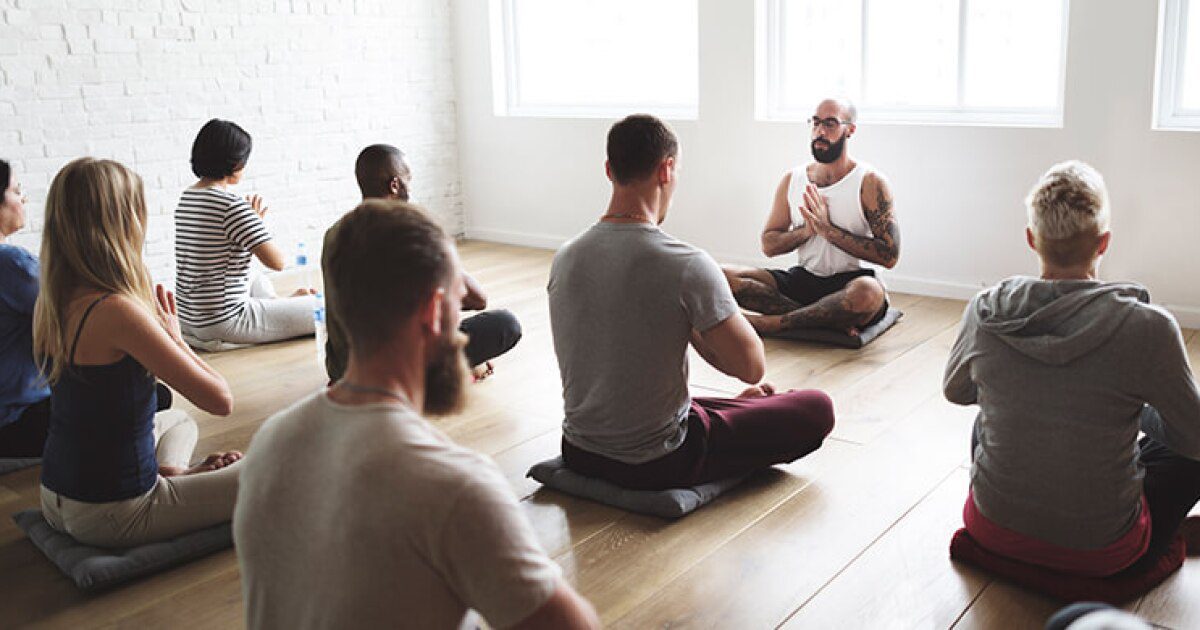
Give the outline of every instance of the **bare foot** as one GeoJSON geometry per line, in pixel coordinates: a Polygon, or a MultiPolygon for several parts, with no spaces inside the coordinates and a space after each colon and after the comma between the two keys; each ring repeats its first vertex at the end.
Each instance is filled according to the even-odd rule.
{"type": "Polygon", "coordinates": [[[750,387],[741,392],[736,398],[742,399],[768,397],[775,394],[775,388],[771,383],[763,382],[758,385],[750,387]]]}
{"type": "Polygon", "coordinates": [[[318,292],[312,288],[300,288],[295,291],[290,297],[297,297],[310,295],[314,295],[318,292]]]}
{"type": "Polygon", "coordinates": [[[170,477],[186,474],[188,468],[184,467],[170,466],[164,466],[160,465],[158,469],[159,476],[170,477]]]}
{"type": "Polygon", "coordinates": [[[1180,532],[1185,541],[1188,556],[1200,556],[1200,515],[1187,517],[1180,528],[1180,532]]]}
{"type": "Polygon", "coordinates": [[[765,315],[754,313],[746,313],[745,316],[754,329],[761,334],[768,334],[777,333],[782,330],[782,316],[776,315],[765,315]]]}
{"type": "Polygon", "coordinates": [[[494,367],[490,361],[488,361],[476,366],[472,370],[473,382],[481,382],[494,374],[494,367]]]}
{"type": "Polygon", "coordinates": [[[209,455],[201,462],[189,468],[165,466],[160,466],[158,473],[165,477],[194,474],[213,471],[226,467],[242,459],[243,455],[240,451],[229,451],[222,453],[214,453],[209,455]]]}

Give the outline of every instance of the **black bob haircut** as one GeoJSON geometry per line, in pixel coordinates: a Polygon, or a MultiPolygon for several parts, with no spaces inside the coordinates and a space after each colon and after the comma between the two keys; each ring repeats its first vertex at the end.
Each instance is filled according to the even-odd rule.
{"type": "Polygon", "coordinates": [[[6,191],[11,183],[11,168],[8,162],[0,159],[0,197],[2,197],[4,192],[6,191]]]}
{"type": "Polygon", "coordinates": [[[193,173],[198,177],[212,179],[222,179],[245,167],[252,149],[252,138],[246,131],[233,122],[213,118],[201,128],[194,141],[191,154],[191,165],[193,173]]]}

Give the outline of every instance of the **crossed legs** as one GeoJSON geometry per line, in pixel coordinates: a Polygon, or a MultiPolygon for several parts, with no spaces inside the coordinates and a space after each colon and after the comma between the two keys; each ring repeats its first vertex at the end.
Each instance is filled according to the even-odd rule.
{"type": "Polygon", "coordinates": [[[160,469],[156,484],[146,493],[129,499],[100,503],[83,502],[65,497],[42,486],[40,495],[43,514],[53,528],[66,533],[85,544],[103,547],[129,547],[167,539],[230,520],[236,499],[241,456],[237,451],[213,454],[195,466],[187,467],[198,437],[197,424],[180,410],[167,410],[155,414],[153,430],[160,469]]]}
{"type": "Polygon", "coordinates": [[[794,461],[818,449],[833,428],[835,420],[832,400],[825,393],[815,390],[802,390],[764,396],[759,392],[747,392],[737,398],[693,398],[688,417],[688,433],[683,443],[673,452],[648,462],[631,464],[586,451],[563,439],[562,451],[565,464],[578,474],[603,479],[622,487],[639,490],[657,490],[690,486],[743,475],[781,463],[794,461]]]}
{"type": "Polygon", "coordinates": [[[852,279],[841,289],[827,295],[810,304],[801,304],[781,293],[775,278],[768,270],[748,267],[726,266],[723,270],[738,304],[750,312],[746,317],[759,333],[771,333],[800,328],[831,328],[846,331],[853,336],[874,318],[886,302],[886,293],[881,283],[873,277],[863,276],[852,279]]]}

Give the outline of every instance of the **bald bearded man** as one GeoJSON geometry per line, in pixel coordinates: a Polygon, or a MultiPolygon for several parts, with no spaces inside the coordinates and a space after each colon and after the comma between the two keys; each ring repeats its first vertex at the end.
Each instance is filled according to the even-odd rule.
{"type": "Polygon", "coordinates": [[[834,328],[852,335],[882,319],[888,308],[886,292],[873,269],[862,266],[863,261],[891,269],[898,262],[900,250],[899,228],[893,212],[893,198],[886,178],[869,164],[851,157],[847,143],[856,131],[857,112],[852,102],[829,98],[819,104],[810,121],[812,162],[786,172],[776,191],[773,205],[762,234],[762,252],[772,257],[796,251],[798,264],[787,270],[729,266],[722,268],[740,306],[752,312],[747,318],[758,332],[767,334],[801,328],[834,328]]]}

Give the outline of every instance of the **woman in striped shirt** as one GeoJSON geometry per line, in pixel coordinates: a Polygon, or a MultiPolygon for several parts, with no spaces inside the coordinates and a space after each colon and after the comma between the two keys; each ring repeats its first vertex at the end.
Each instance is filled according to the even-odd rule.
{"type": "Polygon", "coordinates": [[[183,192],[175,214],[176,236],[176,288],[181,329],[191,345],[212,351],[236,345],[270,342],[314,333],[312,289],[302,289],[288,298],[277,298],[267,282],[250,282],[251,256],[272,270],[283,270],[286,259],[261,220],[268,209],[257,194],[244,199],[227,189],[240,182],[253,145],[249,134],[234,123],[213,118],[201,128],[192,147],[191,166],[199,181],[183,192]]]}

